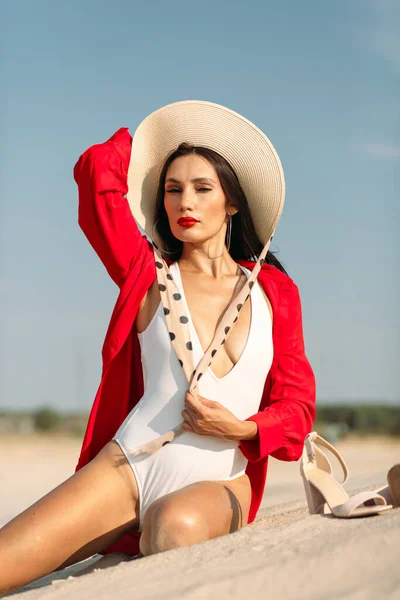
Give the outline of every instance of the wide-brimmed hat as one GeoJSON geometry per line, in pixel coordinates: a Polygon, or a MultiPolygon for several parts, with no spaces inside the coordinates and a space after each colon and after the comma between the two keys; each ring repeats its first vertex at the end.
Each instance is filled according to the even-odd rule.
{"type": "Polygon", "coordinates": [[[262,243],[267,243],[276,228],[283,209],[285,192],[285,182],[281,162],[271,142],[263,132],[247,119],[226,107],[206,101],[181,101],[164,106],[152,113],[141,122],[133,136],[130,164],[128,174],[128,201],[135,219],[151,239],[153,231],[156,197],[161,169],[166,159],[183,142],[212,149],[226,159],[234,170],[245,193],[255,228],[262,243]]]}

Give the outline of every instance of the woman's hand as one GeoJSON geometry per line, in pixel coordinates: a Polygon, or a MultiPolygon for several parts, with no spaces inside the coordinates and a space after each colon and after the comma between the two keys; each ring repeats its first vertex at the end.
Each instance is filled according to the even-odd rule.
{"type": "Polygon", "coordinates": [[[194,432],[200,435],[209,435],[224,438],[230,440],[252,439],[256,437],[258,430],[257,426],[254,422],[248,421],[241,421],[230,411],[218,402],[209,400],[199,395],[195,396],[189,390],[185,396],[185,408],[182,412],[182,416],[184,420],[182,426],[184,430],[194,432]]]}

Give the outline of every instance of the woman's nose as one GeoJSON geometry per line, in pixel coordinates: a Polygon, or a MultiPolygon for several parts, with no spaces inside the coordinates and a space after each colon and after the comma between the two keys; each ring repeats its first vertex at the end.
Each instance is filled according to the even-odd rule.
{"type": "Polygon", "coordinates": [[[190,209],[193,208],[195,199],[193,191],[189,189],[186,189],[182,191],[180,198],[180,206],[182,210],[190,209]]]}

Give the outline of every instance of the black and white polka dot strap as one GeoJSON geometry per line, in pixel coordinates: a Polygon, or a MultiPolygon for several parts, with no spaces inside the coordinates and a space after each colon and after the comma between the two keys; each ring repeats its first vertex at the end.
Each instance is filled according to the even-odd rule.
{"type": "Polygon", "coordinates": [[[243,305],[251,293],[254,283],[263,264],[271,242],[272,237],[263,249],[247,281],[230,304],[217,328],[214,338],[195,369],[192,342],[190,335],[189,319],[182,296],[181,291],[168,266],[157,247],[153,244],[158,282],[162,303],[172,345],[189,384],[189,389],[192,393],[196,392],[198,383],[206,368],[210,366],[219,349],[225,342],[237,319],[243,305]]]}
{"type": "MultiPolygon", "coordinates": [[[[184,372],[189,384],[189,391],[196,395],[198,383],[206,368],[210,366],[219,349],[225,342],[237,319],[243,305],[251,293],[254,283],[263,264],[273,236],[272,236],[263,249],[247,281],[240,291],[232,301],[225,313],[217,329],[213,340],[195,369],[192,342],[190,335],[189,319],[182,296],[181,291],[169,269],[158,248],[153,241],[157,278],[164,312],[172,345],[180,365],[184,372]]],[[[183,432],[181,425],[178,426],[137,449],[131,455],[152,454],[183,432]]]]}

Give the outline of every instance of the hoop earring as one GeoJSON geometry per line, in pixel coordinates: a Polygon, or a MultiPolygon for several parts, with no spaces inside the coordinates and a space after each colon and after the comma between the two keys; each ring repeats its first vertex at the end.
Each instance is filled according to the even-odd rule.
{"type": "Polygon", "coordinates": [[[227,226],[227,232],[226,236],[228,240],[226,243],[228,252],[230,248],[231,239],[232,225],[232,215],[229,215],[229,218],[227,226]]]}
{"type": "Polygon", "coordinates": [[[155,238],[154,234],[156,226],[156,225],[160,219],[157,219],[154,224],[152,230],[152,242],[157,249],[161,250],[161,252],[168,254],[175,254],[180,250],[172,251],[173,252],[165,250],[155,243],[154,238],[155,238]]]}
{"type": "MultiPolygon", "coordinates": [[[[232,215],[229,215],[229,219],[228,220],[226,236],[225,240],[225,244],[227,247],[228,252],[229,252],[231,240],[232,222],[232,215]],[[227,243],[226,238],[228,238],[228,242],[227,243]]],[[[208,258],[213,259],[218,258],[223,256],[223,253],[220,255],[214,257],[210,257],[208,252],[208,258]]],[[[210,242],[211,244],[211,240],[210,238],[210,242]]]]}

